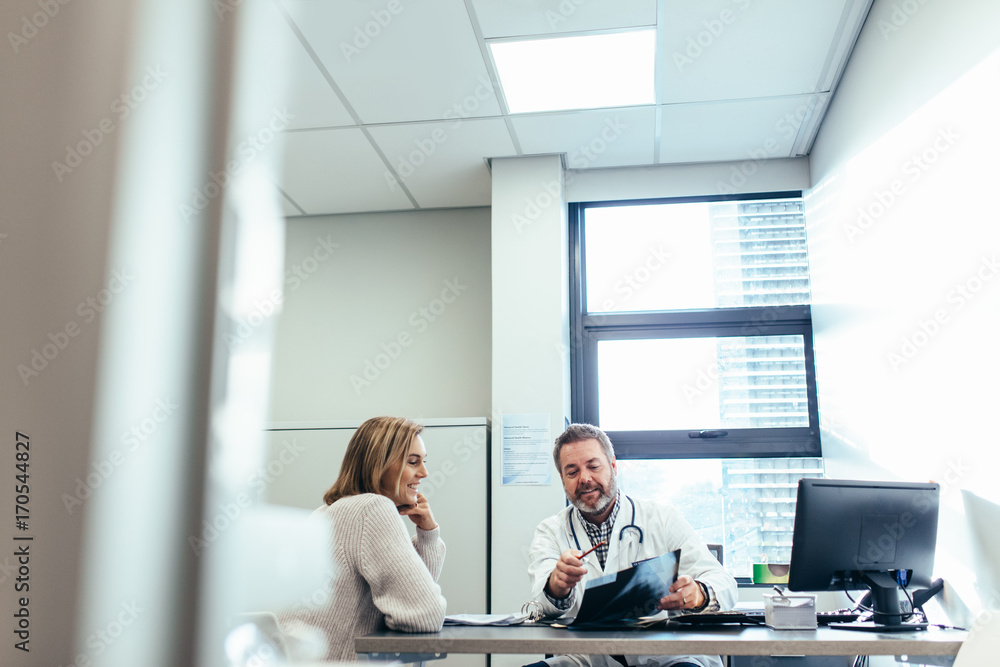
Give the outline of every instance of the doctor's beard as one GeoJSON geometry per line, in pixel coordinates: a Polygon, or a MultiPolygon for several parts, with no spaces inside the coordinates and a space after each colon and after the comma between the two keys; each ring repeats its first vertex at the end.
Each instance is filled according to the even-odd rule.
{"type": "Polygon", "coordinates": [[[577,496],[570,498],[571,504],[579,510],[584,515],[598,515],[605,511],[611,503],[616,497],[618,492],[616,475],[612,472],[608,488],[606,489],[601,485],[596,483],[585,489],[578,489],[577,494],[595,489],[596,488],[601,489],[601,494],[593,506],[588,506],[577,496]]]}

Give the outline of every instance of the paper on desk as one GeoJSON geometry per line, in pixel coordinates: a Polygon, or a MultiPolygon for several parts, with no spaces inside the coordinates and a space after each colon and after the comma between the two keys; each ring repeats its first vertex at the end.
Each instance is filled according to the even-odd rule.
{"type": "Polygon", "coordinates": [[[444,625],[464,625],[487,626],[503,626],[516,625],[522,623],[527,620],[528,616],[523,614],[457,614],[453,615],[446,615],[444,621],[444,625]]]}

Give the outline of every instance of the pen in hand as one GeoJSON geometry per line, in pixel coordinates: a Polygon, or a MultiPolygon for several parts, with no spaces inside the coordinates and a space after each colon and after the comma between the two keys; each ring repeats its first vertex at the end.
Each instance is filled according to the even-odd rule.
{"type": "Polygon", "coordinates": [[[607,544],[607,539],[593,546],[589,549],[581,554],[579,557],[580,561],[589,554],[598,548],[607,544]]]}

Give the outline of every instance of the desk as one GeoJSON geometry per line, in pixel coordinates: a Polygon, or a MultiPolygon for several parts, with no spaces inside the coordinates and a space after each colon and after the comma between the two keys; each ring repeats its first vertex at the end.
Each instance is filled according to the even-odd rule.
{"type": "Polygon", "coordinates": [[[574,631],[543,626],[521,625],[508,627],[446,626],[438,633],[414,634],[386,630],[355,638],[355,648],[358,653],[375,653],[578,654],[661,655],[725,655],[764,656],[789,655],[874,655],[955,656],[968,633],[956,630],[937,630],[883,633],[838,630],[823,627],[807,631],[777,631],[757,626],[716,626],[709,628],[666,630],[574,631]]]}

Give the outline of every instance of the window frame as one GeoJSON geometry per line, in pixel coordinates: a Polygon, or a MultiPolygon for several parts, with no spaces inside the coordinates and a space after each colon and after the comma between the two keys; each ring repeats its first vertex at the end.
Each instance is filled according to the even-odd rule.
{"type": "Polygon", "coordinates": [[[731,201],[746,201],[801,197],[801,190],[764,193],[570,203],[568,212],[570,257],[570,322],[571,412],[573,421],[599,425],[597,350],[599,342],[605,340],[801,335],[803,340],[809,425],[800,427],[741,428],[715,429],[729,432],[725,437],[691,437],[698,429],[647,431],[606,431],[615,447],[616,457],[626,459],[821,457],[811,313],[810,305],[775,306],[771,305],[679,310],[671,311],[586,313],[585,212],[588,208],[731,201]]]}

